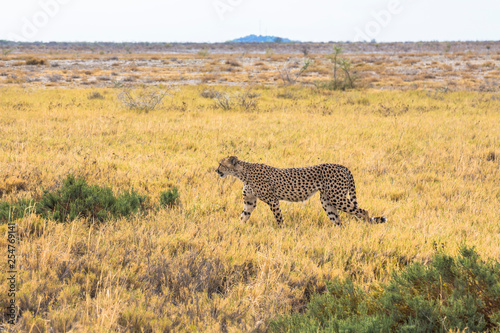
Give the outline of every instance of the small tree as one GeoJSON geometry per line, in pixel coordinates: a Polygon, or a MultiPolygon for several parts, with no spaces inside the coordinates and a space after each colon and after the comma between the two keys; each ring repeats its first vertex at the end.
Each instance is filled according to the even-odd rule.
{"type": "Polygon", "coordinates": [[[2,54],[5,56],[12,52],[14,49],[12,48],[8,49],[2,49],[2,54]]]}
{"type": "Polygon", "coordinates": [[[279,74],[285,85],[295,84],[300,76],[304,73],[313,62],[314,61],[309,58],[305,58],[304,60],[304,64],[303,65],[298,71],[292,72],[292,66],[290,62],[285,63],[282,67],[278,69],[279,74]]]}
{"type": "Polygon", "coordinates": [[[326,82],[322,82],[316,83],[316,86],[320,88],[324,88],[332,90],[342,90],[351,89],[355,87],[355,83],[356,77],[352,71],[352,65],[349,59],[344,58],[339,55],[343,52],[342,48],[338,46],[334,46],[333,51],[328,57],[333,64],[333,73],[332,80],[326,82]]]}

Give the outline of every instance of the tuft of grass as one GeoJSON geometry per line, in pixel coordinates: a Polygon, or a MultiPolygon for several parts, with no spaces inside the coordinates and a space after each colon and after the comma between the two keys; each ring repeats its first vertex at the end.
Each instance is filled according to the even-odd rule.
{"type": "Polygon", "coordinates": [[[414,263],[403,270],[393,274],[392,281],[381,288],[375,286],[368,292],[353,283],[350,279],[327,283],[327,294],[313,296],[305,313],[281,317],[271,321],[270,332],[403,332],[411,331],[416,332],[481,331],[497,331],[500,327],[500,263],[491,261],[487,262],[482,261],[474,248],[462,246],[459,255],[455,258],[438,252],[429,264],[414,263]]]}
{"type": "Polygon", "coordinates": [[[160,194],[160,207],[171,207],[177,204],[178,204],[180,195],[178,190],[176,186],[172,188],[165,191],[160,194]]]}
{"type": "Polygon", "coordinates": [[[99,92],[95,91],[90,93],[87,95],[87,97],[89,100],[96,99],[104,99],[104,96],[99,92]]]}
{"type": "Polygon", "coordinates": [[[20,190],[25,190],[27,185],[26,181],[22,179],[15,177],[10,176],[5,179],[1,180],[0,181],[0,197],[7,194],[20,190]]]}

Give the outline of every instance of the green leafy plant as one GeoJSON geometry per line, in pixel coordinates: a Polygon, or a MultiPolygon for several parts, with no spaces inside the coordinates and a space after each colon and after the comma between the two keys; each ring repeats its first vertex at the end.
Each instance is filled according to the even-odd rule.
{"type": "Polygon", "coordinates": [[[6,201],[0,202],[0,224],[15,220],[21,218],[30,213],[36,210],[36,204],[33,200],[27,199],[21,199],[16,202],[11,203],[6,201]]]}
{"type": "Polygon", "coordinates": [[[177,204],[178,204],[180,195],[178,189],[174,187],[170,189],[161,193],[160,198],[160,206],[163,207],[171,207],[177,204]]]}
{"type": "Polygon", "coordinates": [[[352,71],[352,65],[349,59],[344,58],[339,55],[344,51],[338,46],[334,46],[333,53],[328,56],[331,61],[333,65],[333,70],[332,79],[325,82],[323,81],[315,83],[316,87],[321,88],[332,90],[343,90],[355,88],[356,75],[352,71]]]}
{"type": "Polygon", "coordinates": [[[496,262],[483,262],[473,248],[462,247],[458,256],[454,258],[438,252],[429,264],[414,263],[400,272],[394,274],[391,282],[381,288],[373,287],[371,291],[367,292],[353,284],[350,280],[329,282],[326,293],[314,296],[303,314],[295,314],[275,319],[270,322],[270,332],[414,332],[481,331],[497,331],[500,327],[500,264],[496,262]]]}
{"type": "Polygon", "coordinates": [[[100,187],[96,185],[89,186],[84,178],[79,178],[69,175],[63,182],[62,187],[58,190],[53,192],[45,191],[40,201],[37,206],[37,213],[46,218],[50,218],[62,222],[73,220],[78,217],[83,217],[102,222],[112,217],[125,216],[138,211],[145,201],[146,197],[140,195],[133,191],[123,193],[115,197],[111,189],[106,187],[100,187]]]}
{"type": "Polygon", "coordinates": [[[111,218],[130,215],[139,211],[144,205],[146,199],[146,195],[140,195],[134,191],[127,191],[115,196],[110,188],[93,185],[88,185],[84,178],[79,178],[69,175],[63,182],[62,187],[54,191],[44,191],[39,201],[21,199],[14,203],[0,202],[0,222],[4,223],[13,220],[24,217],[28,212],[34,212],[42,217],[55,220],[61,222],[71,221],[79,217],[87,218],[95,221],[102,222],[111,218]]]}

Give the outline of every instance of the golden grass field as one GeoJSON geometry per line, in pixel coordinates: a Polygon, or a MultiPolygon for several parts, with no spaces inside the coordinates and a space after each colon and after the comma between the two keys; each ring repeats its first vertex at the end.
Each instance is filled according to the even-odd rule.
{"type": "MultiPolygon", "coordinates": [[[[170,88],[170,94],[154,112],[139,112],[125,108],[118,99],[120,88],[48,87],[10,83],[0,86],[0,188],[3,200],[40,197],[43,189],[55,189],[68,174],[85,177],[89,183],[112,187],[116,192],[132,188],[149,197],[148,205],[154,206],[161,192],[175,186],[180,192],[180,205],[96,225],[83,219],[62,224],[32,215],[16,221],[19,238],[16,250],[18,264],[16,301],[21,315],[15,326],[2,326],[16,332],[73,332],[145,331],[216,332],[265,331],[270,318],[301,310],[312,294],[324,290],[326,280],[349,277],[369,291],[391,278],[391,273],[413,262],[427,262],[438,249],[455,255],[461,243],[475,247],[484,260],[500,258],[500,95],[496,92],[472,91],[461,85],[454,92],[441,89],[408,89],[382,90],[368,87],[347,91],[320,90],[306,85],[184,85],[170,88]],[[299,167],[328,162],[346,165],[355,177],[359,205],[373,216],[387,216],[387,224],[369,225],[341,212],[344,228],[333,227],[322,208],[317,194],[306,203],[282,203],[284,228],[278,227],[269,208],[260,201],[247,224],[240,224],[242,182],[229,178],[221,179],[214,171],[221,158],[236,154],[240,159],[280,167],[299,167]],[[257,96],[253,108],[237,106],[228,111],[216,107],[213,99],[201,97],[207,88],[228,93],[231,97],[249,90],[257,96]],[[88,98],[97,91],[103,99],[88,98]]],[[[0,225],[0,248],[7,248],[7,225],[0,225]]],[[[7,294],[7,283],[0,283],[0,294],[7,294]]],[[[3,297],[0,306],[4,309],[7,301],[3,297]]],[[[6,254],[0,261],[6,268],[6,254]]]]}

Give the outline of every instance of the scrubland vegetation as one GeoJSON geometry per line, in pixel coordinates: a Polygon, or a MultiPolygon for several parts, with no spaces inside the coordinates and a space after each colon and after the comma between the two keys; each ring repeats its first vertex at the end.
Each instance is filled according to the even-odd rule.
{"type": "MultiPolygon", "coordinates": [[[[358,79],[355,89],[336,90],[313,83],[331,79],[331,61],[324,55],[324,77],[312,78],[305,75],[321,64],[315,60],[294,84],[284,85],[277,70],[264,74],[274,79],[247,82],[248,72],[263,76],[261,67],[272,67],[266,55],[177,55],[183,67],[196,57],[216,62],[207,73],[217,73],[220,66],[237,69],[226,76],[235,80],[177,85],[117,80],[89,86],[69,81],[0,82],[0,247],[7,248],[7,221],[14,219],[18,232],[16,301],[19,317],[14,325],[2,325],[13,331],[235,332],[244,331],[282,331],[359,329],[432,327],[444,331],[498,330],[498,259],[500,255],[499,184],[500,172],[500,97],[497,84],[482,90],[483,76],[498,74],[498,59],[489,67],[476,67],[482,76],[445,80],[426,79],[431,67],[421,66],[407,83],[385,89],[408,74],[391,74],[372,86],[356,68],[383,68],[375,59],[389,57],[385,54],[341,55],[351,62],[358,79]],[[269,207],[260,201],[247,224],[240,224],[242,183],[230,178],[220,179],[214,171],[220,159],[228,155],[280,167],[299,167],[332,161],[349,167],[356,181],[358,202],[374,216],[387,215],[387,224],[369,225],[343,213],[344,228],[332,227],[316,195],[306,203],[283,203],[284,228],[277,227],[269,207]],[[122,97],[125,90],[135,102],[137,96],[162,97],[151,110],[135,106],[122,97]],[[474,304],[478,310],[466,313],[474,304]]],[[[15,70],[37,67],[38,75],[45,76],[64,55],[73,59],[74,54],[30,55],[48,61],[44,64],[28,65],[13,51],[0,60],[0,74],[10,79],[15,70]],[[10,61],[23,61],[14,69],[10,61]]],[[[7,308],[7,283],[0,283],[0,308],[7,308]]],[[[53,72],[47,75],[96,75],[101,69],[81,69],[82,74],[53,72]]],[[[137,81],[156,72],[153,67],[139,67],[137,81]]],[[[463,54],[473,58],[498,57],[497,52],[463,54]]],[[[119,63],[146,56],[127,53],[117,57],[119,63]]],[[[453,60],[452,68],[468,66],[462,58],[453,60]]],[[[400,63],[422,57],[403,54],[400,63]]],[[[181,75],[173,68],[161,70],[173,77],[181,75]]],[[[7,272],[6,254],[0,265],[7,272]]]]}

